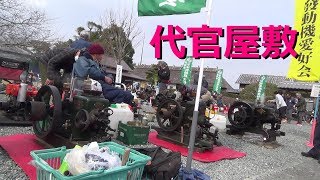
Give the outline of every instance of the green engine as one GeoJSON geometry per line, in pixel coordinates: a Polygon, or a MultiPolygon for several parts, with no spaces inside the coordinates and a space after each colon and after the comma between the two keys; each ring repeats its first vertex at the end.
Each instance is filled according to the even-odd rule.
{"type": "Polygon", "coordinates": [[[77,95],[73,97],[72,101],[66,98],[63,101],[57,88],[53,86],[43,86],[38,92],[37,96],[35,97],[35,101],[29,102],[26,107],[27,117],[29,120],[33,122],[33,128],[35,133],[39,138],[44,139],[50,138],[53,134],[62,137],[71,141],[97,141],[99,142],[111,140],[110,131],[116,131],[109,127],[110,122],[109,117],[113,112],[110,108],[110,103],[107,99],[100,97],[100,94],[96,92],[86,92],[81,95],[77,95]]]}
{"type": "Polygon", "coordinates": [[[77,140],[78,139],[86,139],[86,137],[92,137],[95,139],[104,139],[104,137],[108,139],[108,131],[113,130],[109,126],[110,121],[108,117],[113,113],[110,108],[110,102],[106,99],[95,96],[86,95],[88,96],[76,96],[73,98],[72,107],[73,107],[72,111],[72,117],[74,117],[74,125],[72,131],[73,139],[77,140]]]}

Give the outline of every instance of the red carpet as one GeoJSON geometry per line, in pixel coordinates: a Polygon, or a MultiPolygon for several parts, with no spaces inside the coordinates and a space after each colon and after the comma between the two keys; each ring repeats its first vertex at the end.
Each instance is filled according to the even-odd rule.
{"type": "MultiPolygon", "coordinates": [[[[9,155],[23,170],[31,180],[36,180],[36,168],[28,163],[33,160],[30,155],[30,151],[42,149],[44,148],[36,142],[34,135],[18,134],[16,135],[8,136],[4,136],[0,137],[0,146],[7,151],[9,155]]],[[[212,151],[208,151],[201,153],[195,152],[193,155],[193,159],[203,162],[212,162],[221,160],[226,159],[232,159],[244,157],[246,155],[245,153],[236,151],[227,147],[222,146],[220,147],[215,147],[212,151]]],[[[175,145],[166,141],[161,140],[156,137],[157,133],[152,131],[149,135],[149,142],[154,144],[171,150],[180,152],[183,156],[187,156],[189,150],[185,147],[175,145]]]]}
{"type": "MultiPolygon", "coordinates": [[[[236,151],[227,147],[221,146],[219,147],[214,147],[212,151],[206,151],[202,153],[196,152],[193,153],[193,159],[198,161],[205,162],[213,162],[226,159],[232,159],[244,157],[246,153],[236,151]]],[[[148,141],[151,143],[164,148],[169,149],[172,151],[179,152],[184,156],[188,156],[188,149],[185,147],[180,146],[157,138],[157,132],[150,132],[148,141]]]]}
{"type": "Polygon", "coordinates": [[[19,134],[16,135],[8,136],[4,136],[0,137],[0,146],[2,146],[2,148],[6,150],[9,155],[23,170],[31,180],[36,180],[36,168],[33,166],[29,164],[31,160],[33,160],[31,156],[30,155],[30,151],[42,149],[44,148],[35,141],[35,136],[33,135],[19,134]]]}

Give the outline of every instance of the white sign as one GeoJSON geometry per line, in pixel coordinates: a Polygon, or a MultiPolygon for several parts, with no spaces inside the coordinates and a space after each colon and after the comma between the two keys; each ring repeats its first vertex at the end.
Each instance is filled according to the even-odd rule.
{"type": "MultiPolygon", "coordinates": [[[[161,3],[159,3],[159,7],[161,7],[165,5],[169,5],[175,7],[176,7],[176,2],[177,0],[165,0],[167,1],[165,1],[161,3]]],[[[182,3],[185,3],[185,0],[179,0],[178,1],[182,3]]]]}
{"type": "Polygon", "coordinates": [[[122,79],[122,66],[121,65],[117,65],[116,72],[116,78],[115,82],[117,83],[121,83],[122,79]]]}
{"type": "Polygon", "coordinates": [[[316,85],[313,85],[310,97],[318,97],[320,93],[320,84],[316,85]]]}

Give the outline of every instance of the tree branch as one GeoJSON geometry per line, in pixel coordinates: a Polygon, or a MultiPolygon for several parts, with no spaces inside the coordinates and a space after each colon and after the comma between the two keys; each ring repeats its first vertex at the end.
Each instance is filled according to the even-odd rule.
{"type": "Polygon", "coordinates": [[[138,19],[134,17],[132,13],[130,14],[126,13],[129,11],[117,12],[117,13],[111,10],[107,11],[106,11],[105,15],[100,18],[103,26],[108,28],[111,31],[108,33],[112,34],[112,38],[115,44],[113,44],[115,48],[111,48],[112,53],[117,60],[118,62],[116,63],[120,64],[122,60],[127,57],[130,53],[131,52],[126,52],[126,50],[129,46],[136,47],[142,41],[140,40],[139,39],[141,34],[141,30],[138,27],[138,19]]]}
{"type": "Polygon", "coordinates": [[[52,36],[51,32],[48,28],[48,20],[45,13],[39,11],[39,10],[28,7],[22,0],[0,0],[0,15],[1,13],[0,20],[0,44],[16,46],[25,46],[29,45],[31,41],[36,40],[43,40],[47,39],[52,36]]]}

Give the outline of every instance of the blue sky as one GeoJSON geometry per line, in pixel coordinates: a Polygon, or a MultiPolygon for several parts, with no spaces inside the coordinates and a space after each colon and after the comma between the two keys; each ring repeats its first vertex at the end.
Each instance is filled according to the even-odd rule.
{"type": "MultiPolygon", "coordinates": [[[[294,0],[270,0],[266,1],[254,0],[213,0],[213,6],[210,26],[222,27],[225,28],[229,25],[255,25],[260,27],[271,25],[288,25],[293,26],[294,22],[294,0]]],[[[137,17],[137,4],[138,0],[48,0],[26,0],[30,4],[46,11],[48,15],[52,19],[52,24],[57,36],[66,39],[72,38],[77,27],[86,25],[87,21],[94,21],[99,22],[100,17],[109,9],[115,10],[121,12],[124,10],[133,11],[133,15],[137,17]]],[[[265,60],[232,60],[224,59],[220,60],[208,59],[205,60],[205,67],[218,67],[224,69],[223,77],[235,88],[239,88],[235,82],[241,73],[249,74],[286,75],[290,61],[290,57],[286,59],[273,60],[269,59],[265,60]]],[[[155,31],[156,25],[161,25],[165,27],[168,25],[178,25],[186,30],[189,27],[198,27],[206,23],[206,12],[196,13],[198,14],[151,17],[139,17],[139,24],[145,36],[143,59],[142,63],[147,64],[152,64],[158,62],[154,57],[154,49],[149,43],[155,31]]],[[[182,65],[184,61],[175,57],[166,41],[163,45],[163,59],[170,65],[182,65]]],[[[135,48],[134,62],[139,63],[141,54],[142,42],[139,46],[135,48]]],[[[191,39],[179,44],[189,47],[191,54],[191,39]]],[[[220,39],[220,44],[223,53],[225,49],[225,38],[220,39]]],[[[193,66],[199,66],[201,61],[195,61],[193,66]]],[[[260,48],[260,54],[264,50],[260,48]]]]}

